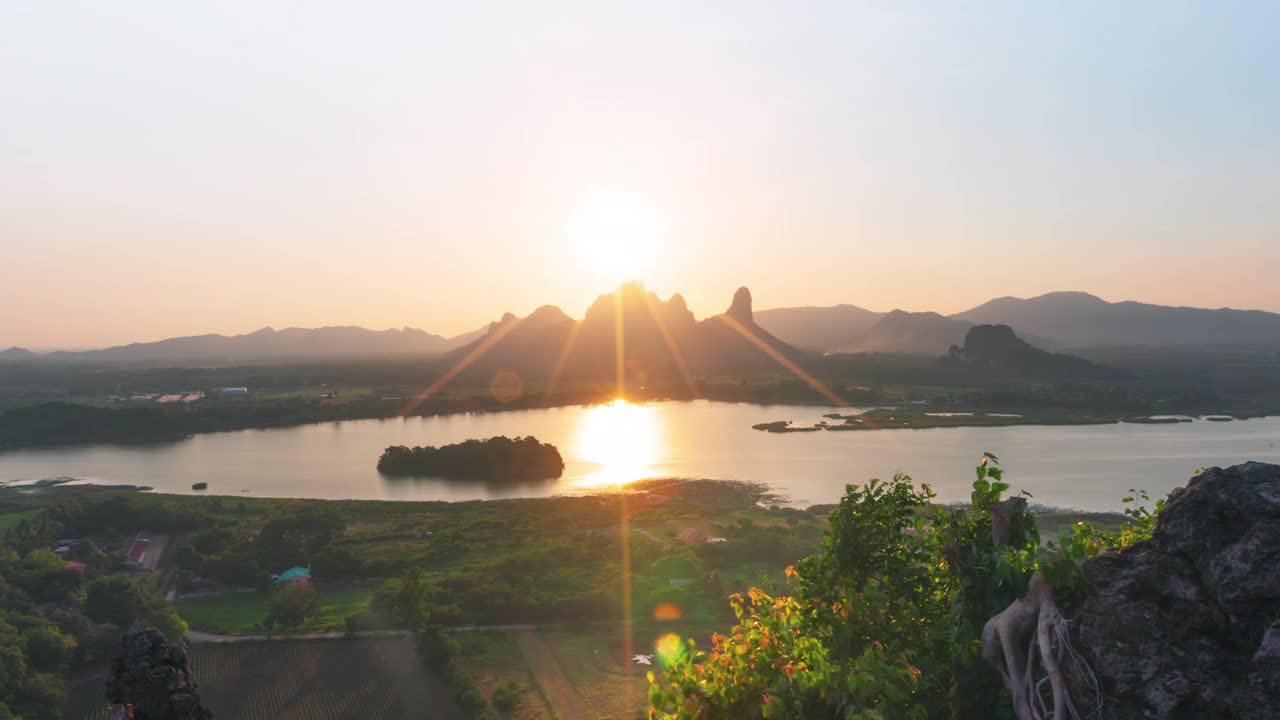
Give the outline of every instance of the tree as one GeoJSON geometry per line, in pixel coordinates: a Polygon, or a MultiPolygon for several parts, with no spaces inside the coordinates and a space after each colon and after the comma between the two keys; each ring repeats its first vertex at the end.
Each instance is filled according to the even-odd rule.
{"type": "Polygon", "coordinates": [[[28,671],[28,665],[26,657],[24,644],[16,629],[9,623],[4,613],[0,610],[0,701],[5,700],[11,690],[20,687],[28,671]]]}
{"type": "Polygon", "coordinates": [[[318,602],[317,594],[310,582],[289,582],[275,592],[272,599],[268,617],[269,622],[290,627],[295,627],[302,624],[309,615],[316,609],[318,602]]]}
{"type": "Polygon", "coordinates": [[[47,549],[39,549],[31,552],[19,564],[12,577],[13,582],[24,590],[37,602],[64,602],[80,587],[81,577],[77,571],[69,567],[54,553],[47,549]]]}
{"type": "Polygon", "coordinates": [[[132,625],[146,607],[146,598],[140,589],[127,577],[119,575],[113,575],[96,579],[89,584],[86,597],[85,610],[89,618],[100,623],[110,623],[124,627],[132,625]]]}
{"type": "Polygon", "coordinates": [[[201,572],[204,576],[212,578],[229,585],[238,586],[253,586],[260,570],[257,561],[250,548],[246,547],[236,547],[217,555],[205,556],[202,565],[201,572]]]}
{"type": "Polygon", "coordinates": [[[174,585],[178,592],[185,593],[192,591],[195,587],[194,581],[195,577],[194,573],[190,570],[184,569],[179,569],[174,574],[174,585]]]}
{"type": "Polygon", "coordinates": [[[308,565],[317,551],[344,532],[346,525],[345,519],[335,511],[316,509],[307,510],[279,516],[272,519],[263,527],[256,541],[258,561],[264,568],[273,571],[280,571],[294,565],[308,565]]]}
{"type": "Polygon", "coordinates": [[[202,555],[211,555],[218,554],[226,550],[234,536],[232,532],[225,528],[214,527],[200,530],[194,533],[191,538],[192,547],[202,555]]]}
{"type": "Polygon", "coordinates": [[[323,547],[317,552],[311,563],[312,570],[319,576],[328,579],[340,579],[361,577],[364,572],[364,563],[352,552],[346,548],[331,544],[323,547]]]}
{"type": "Polygon", "coordinates": [[[440,625],[429,625],[416,633],[416,648],[419,658],[428,668],[437,673],[443,674],[447,670],[452,658],[459,653],[459,644],[450,637],[446,628],[440,625]]]}
{"type": "Polygon", "coordinates": [[[77,644],[75,638],[64,634],[50,624],[29,629],[24,635],[27,657],[32,667],[39,671],[56,673],[60,671],[70,659],[77,644]]]}
{"type": "Polygon", "coordinates": [[[138,625],[145,627],[152,627],[160,631],[168,641],[175,643],[186,635],[189,625],[181,618],[176,609],[172,604],[160,598],[155,598],[148,603],[139,620],[138,625]]]}
{"type": "Polygon", "coordinates": [[[98,627],[96,634],[91,637],[87,643],[82,643],[82,648],[92,657],[109,659],[120,649],[123,630],[120,626],[110,623],[104,623],[98,627]]]}
{"type": "Polygon", "coordinates": [[[66,696],[62,680],[59,676],[51,673],[32,673],[27,678],[20,690],[19,699],[10,707],[25,720],[62,720],[66,696]]]}
{"type": "Polygon", "coordinates": [[[59,629],[64,635],[68,635],[74,638],[78,646],[82,646],[91,639],[93,632],[90,622],[82,613],[75,611],[68,611],[55,613],[53,619],[59,629]]]}
{"type": "Polygon", "coordinates": [[[177,548],[175,560],[178,567],[191,572],[199,572],[203,561],[201,554],[192,545],[185,545],[177,548]]]}
{"type": "Polygon", "coordinates": [[[438,616],[431,600],[440,594],[426,571],[420,567],[411,567],[401,577],[387,581],[376,593],[373,603],[376,607],[388,612],[403,627],[418,629],[424,627],[438,616]]]}

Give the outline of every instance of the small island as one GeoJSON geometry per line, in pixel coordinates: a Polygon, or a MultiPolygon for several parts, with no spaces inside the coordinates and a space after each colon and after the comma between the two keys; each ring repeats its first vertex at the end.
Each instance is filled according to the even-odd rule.
{"type": "MultiPolygon", "coordinates": [[[[811,425],[795,425],[788,421],[754,424],[752,429],[778,433],[828,431],[834,432],[887,429],[923,429],[969,427],[999,427],[1019,425],[1067,425],[1104,424],[1120,422],[1122,418],[1111,415],[1082,412],[1054,412],[1050,411],[992,412],[975,409],[934,409],[927,407],[895,407],[876,408],[850,414],[828,413],[821,416],[827,419],[811,425]],[[844,423],[831,423],[826,420],[840,420],[844,423]]],[[[1124,420],[1130,422],[1145,422],[1164,423],[1162,419],[1151,420],[1137,418],[1124,420]]]]}
{"type": "Polygon", "coordinates": [[[389,446],[381,455],[377,467],[380,473],[390,476],[426,476],[465,479],[494,480],[531,480],[555,478],[563,474],[564,462],[557,448],[549,443],[541,443],[536,437],[512,438],[497,436],[484,440],[471,439],[458,444],[419,447],[389,446]]]}
{"type": "Polygon", "coordinates": [[[793,426],[789,420],[762,423],[753,425],[753,429],[774,433],[813,432],[820,430],[822,428],[815,426],[811,427],[803,426],[793,426]]]}

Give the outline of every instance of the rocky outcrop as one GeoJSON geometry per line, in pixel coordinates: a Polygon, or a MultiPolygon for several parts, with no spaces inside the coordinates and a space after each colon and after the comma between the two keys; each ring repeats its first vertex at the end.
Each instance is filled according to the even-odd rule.
{"type": "Polygon", "coordinates": [[[184,640],[171,647],[162,633],[153,628],[129,630],[123,637],[120,653],[113,662],[106,686],[106,699],[113,707],[113,717],[127,717],[136,720],[211,720],[214,714],[202,705],[194,682],[188,649],[184,640]]]}
{"type": "Polygon", "coordinates": [[[1249,463],[1224,469],[1214,467],[1192,478],[1187,487],[1172,494],[1151,539],[1089,561],[1085,567],[1091,590],[1073,619],[1075,645],[1101,681],[1105,700],[1101,717],[1109,720],[1138,718],[1258,720],[1280,718],[1280,616],[1280,465],[1249,463]]]}
{"type": "Polygon", "coordinates": [[[998,374],[1002,376],[1042,379],[1064,379],[1113,378],[1122,375],[1118,371],[1095,364],[1085,359],[1071,355],[1051,353],[1033,346],[1022,339],[1008,325],[977,325],[967,331],[962,347],[953,346],[948,355],[973,369],[998,374]]]}
{"type": "Polygon", "coordinates": [[[747,287],[739,287],[733,297],[730,308],[724,313],[744,324],[753,323],[752,295],[747,287]]]}

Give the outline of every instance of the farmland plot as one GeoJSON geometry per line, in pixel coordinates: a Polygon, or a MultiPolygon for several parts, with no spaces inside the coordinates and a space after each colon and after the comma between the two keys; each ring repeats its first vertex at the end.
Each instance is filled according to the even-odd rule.
{"type": "MultiPolygon", "coordinates": [[[[450,689],[440,680],[428,674],[417,659],[411,639],[380,639],[376,640],[282,641],[193,646],[192,651],[194,671],[203,701],[220,718],[244,720],[394,720],[429,717],[452,720],[464,717],[453,701],[450,689]]],[[[105,676],[101,671],[69,683],[67,720],[108,720],[102,692],[105,676]]]]}

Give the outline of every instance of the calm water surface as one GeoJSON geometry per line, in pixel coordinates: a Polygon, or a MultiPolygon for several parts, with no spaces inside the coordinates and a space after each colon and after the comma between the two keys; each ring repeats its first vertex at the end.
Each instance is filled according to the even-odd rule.
{"type": "Polygon", "coordinates": [[[1036,426],[768,434],[752,430],[751,424],[784,419],[809,424],[831,408],[754,405],[697,401],[631,405],[623,404],[419,418],[350,421],[280,429],[239,431],[198,435],[176,443],[138,447],[96,446],[0,452],[0,482],[70,476],[97,482],[148,485],[167,493],[191,493],[192,483],[208,482],[210,494],[274,497],[459,500],[579,494],[645,477],[681,476],[760,481],[798,505],[835,501],[846,484],[904,471],[920,482],[930,482],[944,501],[967,500],[974,462],[987,449],[999,455],[1015,490],[1028,490],[1039,503],[1089,509],[1115,509],[1128,487],[1163,493],[1182,483],[1199,467],[1255,460],[1280,462],[1280,417],[1221,423],[1201,421],[1171,425],[1036,426]],[[375,470],[376,459],[387,445],[436,445],[496,435],[534,435],[559,447],[567,463],[565,475],[558,480],[500,487],[435,479],[388,479],[375,470]]]}

